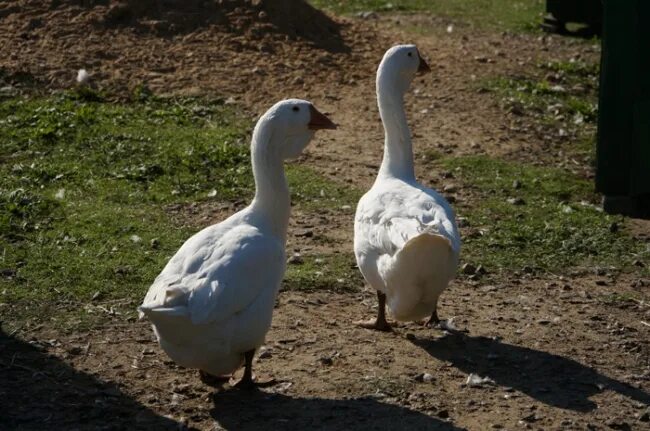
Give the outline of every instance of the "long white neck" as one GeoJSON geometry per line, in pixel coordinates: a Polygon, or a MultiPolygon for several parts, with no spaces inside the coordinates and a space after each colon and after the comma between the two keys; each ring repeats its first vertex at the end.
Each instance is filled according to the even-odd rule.
{"type": "Polygon", "coordinates": [[[279,142],[273,142],[274,138],[272,129],[268,122],[260,121],[254,131],[251,146],[252,165],[256,189],[255,197],[250,207],[253,217],[270,229],[272,234],[286,242],[288,222],[290,213],[290,195],[284,171],[283,160],[279,152],[281,146],[279,142]]]}
{"type": "Polygon", "coordinates": [[[385,140],[383,161],[377,178],[395,177],[406,181],[415,181],[413,154],[411,138],[404,109],[403,94],[391,81],[386,75],[380,72],[377,79],[377,97],[379,110],[385,132],[385,140]]]}

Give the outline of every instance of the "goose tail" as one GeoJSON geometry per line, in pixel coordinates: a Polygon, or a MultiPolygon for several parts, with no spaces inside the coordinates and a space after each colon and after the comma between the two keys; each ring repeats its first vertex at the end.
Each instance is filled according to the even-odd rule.
{"type": "Polygon", "coordinates": [[[455,274],[457,263],[457,256],[452,247],[451,241],[446,237],[437,233],[425,232],[410,239],[394,257],[388,276],[387,284],[393,286],[395,290],[399,290],[399,294],[389,295],[388,305],[394,317],[400,321],[418,320],[429,316],[436,306],[439,297],[455,274]]]}

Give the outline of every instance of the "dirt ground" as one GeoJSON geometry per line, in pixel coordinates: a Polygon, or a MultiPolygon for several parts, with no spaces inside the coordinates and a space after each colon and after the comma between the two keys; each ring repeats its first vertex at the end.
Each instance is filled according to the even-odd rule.
{"type": "MultiPolygon", "coordinates": [[[[492,282],[457,279],[441,298],[440,316],[453,319],[458,332],[448,333],[414,324],[399,325],[389,335],[358,328],[351,322],[374,314],[375,294],[367,289],[357,294],[281,292],[271,330],[254,366],[258,381],[270,383],[258,391],[216,390],[201,384],[195,371],[180,369],[165,358],[147,324],[106,314],[93,332],[61,333],[44,324],[0,335],[0,429],[246,429],[450,430],[461,429],[650,429],[650,305],[627,297],[647,289],[647,281],[602,272],[575,272],[565,276],[513,274],[492,282]],[[482,383],[466,383],[474,376],[490,378],[482,383]]],[[[255,116],[282,97],[306,97],[340,124],[339,130],[317,138],[301,161],[324,173],[366,189],[373,181],[380,161],[383,136],[374,97],[374,71],[385,49],[396,42],[414,42],[428,59],[434,73],[416,80],[406,102],[418,155],[428,148],[451,154],[481,153],[541,163],[567,163],[558,146],[542,138],[545,131],[503,112],[492,95],[478,91],[475,82],[498,73],[518,74],[534,69],[540,61],[598,58],[599,48],[573,39],[477,30],[456,22],[451,33],[445,31],[450,21],[427,16],[397,16],[354,19],[327,16],[306,8],[299,12],[307,25],[297,28],[282,20],[282,1],[275,12],[233,7],[213,20],[203,18],[200,2],[187,2],[197,10],[146,16],[126,1],[121,11],[103,2],[12,1],[0,5],[0,44],[5,83],[18,89],[35,83],[43,88],[70,88],[79,67],[87,68],[95,85],[127,97],[135,86],[145,85],[158,93],[221,95],[255,116]],[[431,28],[429,33],[408,31],[415,26],[431,28]]],[[[291,236],[289,246],[310,251],[352,250],[351,215],[324,212],[317,221],[298,210],[291,227],[309,226],[318,233],[329,229],[336,240],[324,250],[307,236],[291,236]]],[[[198,226],[234,212],[234,206],[188,209],[187,215],[198,226]]],[[[426,183],[441,181],[420,162],[417,174],[426,183]]],[[[648,225],[639,223],[640,236],[648,225]]]]}

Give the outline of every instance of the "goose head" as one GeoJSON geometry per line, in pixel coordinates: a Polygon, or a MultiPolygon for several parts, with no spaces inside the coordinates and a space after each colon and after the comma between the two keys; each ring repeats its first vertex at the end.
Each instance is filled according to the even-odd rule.
{"type": "Polygon", "coordinates": [[[421,56],[416,46],[411,44],[394,46],[386,52],[379,66],[377,76],[377,87],[384,86],[387,88],[393,88],[401,94],[404,94],[408,89],[416,74],[429,72],[430,68],[426,62],[421,56]]]}
{"type": "Polygon", "coordinates": [[[264,114],[257,125],[264,124],[270,127],[271,138],[268,145],[273,146],[268,149],[279,154],[282,159],[290,159],[298,157],[311,140],[317,130],[326,129],[336,129],[336,125],[328,118],[314,107],[309,101],[297,99],[287,99],[277,103],[264,114]]]}

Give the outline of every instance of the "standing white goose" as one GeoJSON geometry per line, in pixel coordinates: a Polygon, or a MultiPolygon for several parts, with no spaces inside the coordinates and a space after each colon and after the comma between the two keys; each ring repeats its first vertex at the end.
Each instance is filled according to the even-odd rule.
{"type": "Polygon", "coordinates": [[[377,318],[367,322],[357,322],[363,327],[387,331],[391,329],[385,317],[386,304],[394,318],[401,321],[415,321],[430,315],[429,324],[438,323],[437,306],[439,297],[455,274],[460,248],[460,240],[453,211],[448,202],[438,193],[419,184],[415,179],[412,144],[404,108],[403,98],[417,72],[426,72],[430,70],[414,45],[397,45],[388,50],[378,68],[376,83],[379,110],[385,131],[384,157],[377,178],[372,187],[359,201],[355,217],[354,248],[358,265],[366,281],[377,290],[379,306],[377,318]]]}
{"type": "Polygon", "coordinates": [[[337,127],[307,101],[291,99],[278,102],[261,117],[254,130],[251,147],[251,154],[256,193],[251,205],[220,223],[207,227],[186,241],[155,280],[139,309],[141,318],[145,314],[153,324],[154,331],[163,350],[179,365],[190,368],[198,368],[204,381],[210,380],[208,375],[217,376],[232,373],[245,363],[245,371],[239,386],[252,386],[252,360],[256,349],[262,345],[271,323],[275,299],[285,271],[285,248],[290,205],[290,196],[282,161],[300,155],[318,129],[332,129],[337,127]]]}

